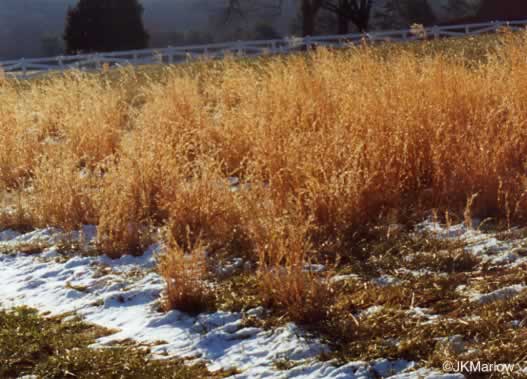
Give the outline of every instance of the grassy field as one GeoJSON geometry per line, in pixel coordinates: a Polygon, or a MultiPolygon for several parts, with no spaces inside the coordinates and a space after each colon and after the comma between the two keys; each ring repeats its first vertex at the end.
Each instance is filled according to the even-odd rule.
{"type": "Polygon", "coordinates": [[[2,378],[16,378],[30,374],[40,378],[66,378],[70,377],[81,378],[135,378],[139,379],[148,378],[176,379],[197,378],[218,378],[225,377],[222,372],[211,374],[201,365],[191,366],[177,360],[148,360],[148,347],[131,344],[95,349],[88,347],[98,338],[111,332],[101,328],[83,323],[73,315],[49,318],[40,317],[37,311],[29,308],[22,307],[9,310],[0,310],[0,374],[2,378]]]}
{"type": "MultiPolygon", "coordinates": [[[[28,229],[50,225],[73,231],[85,223],[98,226],[97,251],[116,258],[124,254],[139,254],[153,241],[162,241],[166,247],[158,268],[168,282],[164,307],[196,312],[227,304],[232,308],[263,305],[285,318],[307,325],[336,342],[340,338],[341,354],[352,358],[402,356],[437,363],[444,354],[423,345],[445,330],[421,327],[421,323],[396,313],[382,322],[374,317],[362,324],[346,316],[353,309],[373,304],[372,294],[358,284],[342,288],[330,284],[329,276],[353,268],[367,274],[384,266],[401,267],[403,254],[414,255],[424,247],[432,254],[419,260],[416,267],[439,269],[453,276],[447,281],[438,277],[433,284],[418,279],[374,296],[384,296],[384,304],[394,306],[409,298],[423,306],[433,304],[439,312],[461,313],[481,317],[474,329],[487,331],[489,358],[503,341],[493,339],[498,330],[505,333],[508,318],[495,319],[495,308],[466,309],[457,304],[451,283],[460,284],[471,279],[461,273],[473,270],[480,263],[460,253],[458,247],[427,240],[416,242],[405,235],[406,228],[430,215],[442,222],[464,221],[469,227],[474,217],[500,228],[523,223],[526,217],[527,89],[526,33],[504,34],[476,39],[446,40],[407,45],[363,46],[343,51],[319,50],[303,55],[248,61],[203,62],[185,66],[135,71],[130,69],[97,75],[76,73],[24,83],[5,81],[0,85],[0,228],[28,229]],[[250,268],[229,278],[218,277],[211,268],[220,260],[241,256],[250,268]],[[372,335],[379,339],[405,331],[406,348],[394,348],[380,342],[372,347],[372,335]],[[329,268],[323,275],[306,269],[306,264],[323,263],[329,268]],[[217,290],[206,283],[220,282],[217,290]]],[[[520,313],[523,299],[510,312],[520,313]]]]}

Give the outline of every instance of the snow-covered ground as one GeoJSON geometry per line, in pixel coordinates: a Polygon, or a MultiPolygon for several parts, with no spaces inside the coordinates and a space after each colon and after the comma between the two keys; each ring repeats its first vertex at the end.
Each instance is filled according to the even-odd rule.
{"type": "MultiPolygon", "coordinates": [[[[55,314],[75,311],[87,321],[115,330],[115,334],[99,339],[98,345],[126,339],[151,344],[154,357],[178,356],[205,360],[210,370],[225,368],[237,368],[241,372],[235,378],[376,378],[381,377],[404,378],[463,378],[458,374],[443,374],[425,369],[416,370],[415,363],[401,360],[393,361],[382,359],[371,362],[351,362],[339,367],[330,361],[318,361],[317,356],[329,348],[316,340],[308,337],[294,323],[270,330],[243,326],[243,318],[247,316],[259,317],[264,310],[255,308],[245,314],[225,312],[208,313],[193,317],[175,310],[165,313],[159,311],[159,299],[165,285],[163,280],[155,271],[155,261],[159,248],[154,245],[140,257],[126,256],[115,261],[103,256],[93,257],[60,254],[55,244],[65,237],[59,230],[49,228],[21,235],[10,230],[0,232],[0,251],[11,251],[0,256],[0,303],[2,307],[26,305],[55,314]],[[39,254],[31,255],[17,253],[17,247],[33,243],[45,241],[49,247],[39,254]],[[294,363],[292,369],[278,370],[276,363],[284,360],[294,363]]],[[[468,242],[467,249],[489,261],[512,266],[527,262],[527,257],[514,254],[513,241],[500,241],[490,235],[456,226],[446,229],[430,222],[418,227],[442,238],[461,238],[468,242]]],[[[471,300],[483,303],[499,298],[513,296],[525,288],[517,284],[487,294],[467,293],[471,300]]],[[[81,238],[86,244],[95,234],[94,227],[85,227],[82,233],[75,233],[68,238],[81,238]]],[[[378,279],[379,283],[390,283],[391,278],[384,276],[378,279]]],[[[334,281],[346,280],[346,276],[334,277],[334,281]]],[[[416,308],[415,312],[425,312],[416,308]]]]}

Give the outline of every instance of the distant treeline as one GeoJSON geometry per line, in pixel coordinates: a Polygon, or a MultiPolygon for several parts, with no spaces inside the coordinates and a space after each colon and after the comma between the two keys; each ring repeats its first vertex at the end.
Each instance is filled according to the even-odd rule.
{"type": "MultiPolygon", "coordinates": [[[[250,39],[269,39],[287,35],[342,33],[368,29],[397,29],[407,27],[413,23],[434,24],[479,22],[499,20],[527,19],[527,2],[514,0],[375,0],[368,9],[368,1],[354,0],[151,0],[139,0],[144,9],[144,28],[149,36],[148,43],[149,47],[160,47],[250,39]],[[362,20],[357,21],[357,13],[350,12],[354,4],[366,4],[360,9],[362,20]],[[238,8],[230,9],[234,3],[238,8]]],[[[79,0],[2,0],[0,11],[0,60],[24,57],[49,56],[62,54],[67,50],[64,40],[65,22],[68,8],[77,5],[79,0]]],[[[117,0],[114,4],[123,4],[117,0]]]]}

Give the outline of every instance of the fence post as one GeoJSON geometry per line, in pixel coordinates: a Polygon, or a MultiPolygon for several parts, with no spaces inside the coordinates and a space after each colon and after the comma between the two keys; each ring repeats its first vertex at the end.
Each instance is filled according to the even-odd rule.
{"type": "MultiPolygon", "coordinates": [[[[238,40],[229,44],[225,44],[222,48],[214,46],[209,47],[192,47],[196,55],[200,53],[206,56],[212,51],[211,55],[219,57],[228,53],[236,52],[240,55],[259,55],[267,53],[268,46],[273,54],[284,53],[296,50],[302,46],[307,50],[316,46],[324,41],[331,46],[344,46],[350,37],[350,43],[354,43],[355,34],[346,36],[332,36],[326,39],[307,36],[303,38],[285,38],[281,40],[262,41],[255,45],[238,40]]],[[[113,65],[117,63],[113,60],[120,55],[95,53],[91,55],[76,56],[71,60],[62,56],[50,57],[45,61],[56,62],[45,66],[42,70],[59,70],[63,71],[75,67],[81,70],[89,69],[93,63],[96,69],[101,69],[103,61],[108,61],[104,64],[113,65]]],[[[435,26],[429,29],[434,39],[455,35],[464,31],[465,35],[479,34],[493,30],[499,32],[501,28],[516,28],[520,25],[527,25],[527,20],[515,22],[494,21],[483,24],[472,24],[456,25],[446,28],[435,26]],[[451,29],[457,33],[450,33],[451,29]]],[[[127,58],[131,55],[134,65],[151,61],[158,63],[165,63],[164,53],[166,53],[168,63],[172,64],[180,62],[180,51],[186,51],[188,60],[194,56],[183,48],[175,48],[170,46],[160,55],[148,56],[149,51],[143,50],[125,53],[127,58]]],[[[33,65],[26,59],[22,58],[16,62],[16,72],[20,74],[25,78],[29,76],[30,70],[41,71],[40,66],[33,70],[33,65]]],[[[411,30],[402,30],[388,34],[390,39],[395,41],[399,40],[408,41],[413,34],[411,30]]],[[[364,34],[362,38],[376,41],[378,34],[364,34]]]]}
{"type": "Polygon", "coordinates": [[[433,26],[432,31],[434,39],[438,39],[440,36],[440,31],[438,26],[433,26]]]}
{"type": "Polygon", "coordinates": [[[26,79],[27,77],[27,65],[24,57],[23,59],[22,57],[21,62],[21,66],[23,74],[23,78],[26,79]]]}
{"type": "Polygon", "coordinates": [[[307,51],[308,50],[311,48],[312,42],[311,40],[311,36],[308,36],[304,37],[304,43],[307,51]]]}
{"type": "Polygon", "coordinates": [[[99,53],[95,53],[94,55],[95,69],[97,70],[101,70],[101,63],[99,53]]]}
{"type": "Polygon", "coordinates": [[[239,40],[236,43],[236,49],[239,55],[243,55],[244,51],[243,46],[243,42],[239,40]]]}
{"type": "Polygon", "coordinates": [[[162,64],[164,63],[163,58],[163,52],[159,50],[154,52],[154,63],[157,64],[162,64]]]}

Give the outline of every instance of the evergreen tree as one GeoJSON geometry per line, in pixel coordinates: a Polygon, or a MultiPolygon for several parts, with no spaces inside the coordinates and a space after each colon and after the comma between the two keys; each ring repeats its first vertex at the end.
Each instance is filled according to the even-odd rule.
{"type": "Polygon", "coordinates": [[[142,21],[143,8],[138,0],[80,0],[76,6],[68,10],[64,38],[66,49],[66,53],[70,54],[94,52],[107,52],[112,51],[142,49],[147,47],[149,38],[142,21]]]}

